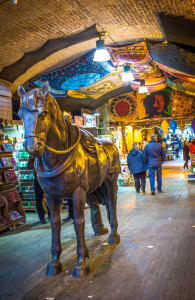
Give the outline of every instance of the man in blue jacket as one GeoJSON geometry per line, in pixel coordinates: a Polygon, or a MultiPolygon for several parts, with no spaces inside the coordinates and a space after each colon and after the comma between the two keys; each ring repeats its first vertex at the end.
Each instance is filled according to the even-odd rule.
{"type": "Polygon", "coordinates": [[[157,137],[154,133],[151,136],[151,141],[146,146],[143,153],[144,161],[148,166],[149,170],[149,177],[151,190],[151,194],[155,196],[155,171],[157,175],[157,189],[159,193],[162,193],[162,164],[164,161],[166,157],[166,153],[163,147],[160,143],[157,142],[157,137]]]}
{"type": "Polygon", "coordinates": [[[137,143],[135,142],[131,150],[128,155],[127,160],[128,167],[131,173],[132,175],[133,173],[135,184],[135,188],[137,193],[140,193],[140,180],[141,182],[141,189],[143,193],[145,193],[146,179],[146,173],[147,167],[143,160],[143,150],[139,149],[139,143],[137,143]]]}

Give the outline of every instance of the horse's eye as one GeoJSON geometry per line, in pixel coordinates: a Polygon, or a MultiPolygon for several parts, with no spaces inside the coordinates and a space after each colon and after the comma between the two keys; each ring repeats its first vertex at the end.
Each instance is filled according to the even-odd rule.
{"type": "Polygon", "coordinates": [[[43,111],[41,114],[41,118],[44,119],[45,119],[46,115],[47,115],[47,111],[43,111]]]}

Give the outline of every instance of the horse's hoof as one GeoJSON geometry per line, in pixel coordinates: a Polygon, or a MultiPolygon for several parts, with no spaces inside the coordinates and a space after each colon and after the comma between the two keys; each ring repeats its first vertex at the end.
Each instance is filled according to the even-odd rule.
{"type": "Polygon", "coordinates": [[[49,276],[54,276],[62,272],[62,266],[61,262],[50,262],[47,266],[46,275],[49,276]]]}
{"type": "Polygon", "coordinates": [[[76,264],[74,268],[73,275],[76,278],[81,278],[86,277],[89,272],[89,265],[87,263],[83,262],[81,262],[83,263],[80,262],[76,263],[76,264]]]}
{"type": "Polygon", "coordinates": [[[120,242],[120,235],[118,233],[115,235],[110,235],[109,238],[109,244],[111,245],[115,244],[119,244],[120,242]]]}
{"type": "Polygon", "coordinates": [[[108,229],[104,227],[103,228],[95,232],[95,236],[101,236],[108,233],[108,229]]]}

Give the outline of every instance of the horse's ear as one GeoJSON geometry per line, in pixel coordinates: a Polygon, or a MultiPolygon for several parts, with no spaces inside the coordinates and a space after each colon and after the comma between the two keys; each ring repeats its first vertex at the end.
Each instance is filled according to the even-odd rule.
{"type": "Polygon", "coordinates": [[[47,96],[50,90],[50,86],[48,81],[44,82],[44,83],[41,90],[42,95],[45,97],[47,96]]]}
{"type": "Polygon", "coordinates": [[[23,97],[26,92],[25,91],[24,87],[21,85],[19,85],[17,89],[18,96],[21,98],[23,97]]]}

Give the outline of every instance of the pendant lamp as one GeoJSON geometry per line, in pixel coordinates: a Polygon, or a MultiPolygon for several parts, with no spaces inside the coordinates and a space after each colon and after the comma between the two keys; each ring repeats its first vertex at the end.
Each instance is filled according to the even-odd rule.
{"type": "Polygon", "coordinates": [[[100,39],[96,41],[96,49],[93,60],[97,62],[107,61],[110,60],[110,57],[108,52],[105,46],[104,42],[105,41],[100,39]]]}
{"type": "Polygon", "coordinates": [[[145,84],[145,80],[141,80],[140,82],[139,93],[148,93],[148,90],[145,84]]]}
{"type": "Polygon", "coordinates": [[[127,81],[125,82],[130,81],[134,80],[134,78],[132,72],[131,73],[130,66],[126,64],[125,64],[123,68],[122,79],[122,81],[127,81]]]}

